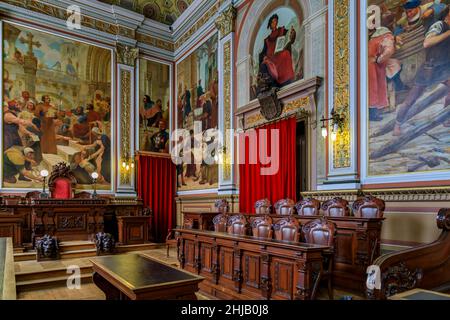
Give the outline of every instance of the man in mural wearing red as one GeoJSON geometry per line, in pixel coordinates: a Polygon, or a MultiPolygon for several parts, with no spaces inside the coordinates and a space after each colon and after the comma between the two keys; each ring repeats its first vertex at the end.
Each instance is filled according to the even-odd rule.
{"type": "Polygon", "coordinates": [[[279,18],[277,14],[275,14],[270,17],[268,24],[268,29],[271,29],[271,33],[264,41],[264,48],[260,55],[260,72],[264,74],[270,74],[276,85],[281,87],[290,83],[294,80],[295,76],[292,60],[291,49],[292,44],[295,42],[296,37],[296,33],[293,27],[291,28],[288,41],[284,44],[283,39],[289,31],[284,27],[278,27],[278,22],[279,18]]]}

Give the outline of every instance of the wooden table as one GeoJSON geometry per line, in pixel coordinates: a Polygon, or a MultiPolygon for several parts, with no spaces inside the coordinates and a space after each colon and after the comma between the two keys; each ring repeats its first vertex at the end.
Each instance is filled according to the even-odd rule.
{"type": "Polygon", "coordinates": [[[125,254],[122,255],[99,257],[91,259],[93,266],[93,282],[106,294],[106,300],[196,300],[195,292],[198,291],[198,285],[204,278],[160,262],[140,254],[125,254]]]}
{"type": "Polygon", "coordinates": [[[14,268],[13,249],[12,238],[0,238],[0,300],[16,300],[16,294],[15,273],[14,268]]]}
{"type": "Polygon", "coordinates": [[[450,295],[438,292],[428,290],[420,289],[414,289],[401,293],[397,294],[388,298],[391,300],[450,300],[450,295]]]}

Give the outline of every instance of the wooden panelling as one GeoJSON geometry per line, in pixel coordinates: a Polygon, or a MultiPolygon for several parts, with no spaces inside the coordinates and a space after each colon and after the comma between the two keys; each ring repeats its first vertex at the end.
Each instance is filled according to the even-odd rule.
{"type": "Polygon", "coordinates": [[[300,243],[265,240],[248,236],[239,236],[222,233],[189,229],[175,229],[179,245],[178,250],[181,267],[191,272],[196,272],[195,264],[187,262],[192,260],[192,252],[198,252],[200,261],[208,260],[212,255],[212,261],[217,263],[217,267],[213,265],[210,272],[207,268],[202,268],[200,273],[205,279],[199,288],[206,293],[222,299],[278,299],[282,300],[291,299],[312,299],[312,286],[322,271],[323,254],[330,247],[300,243]],[[210,256],[209,247],[213,251],[210,256]]]}

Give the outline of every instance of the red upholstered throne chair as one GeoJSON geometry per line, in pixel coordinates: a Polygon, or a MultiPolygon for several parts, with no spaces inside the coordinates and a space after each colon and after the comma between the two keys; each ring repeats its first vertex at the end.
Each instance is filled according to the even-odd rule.
{"type": "Polygon", "coordinates": [[[50,197],[56,199],[70,199],[74,198],[75,189],[76,187],[77,181],[75,177],[71,171],[69,166],[65,163],[58,163],[57,165],[53,166],[52,171],[49,177],[48,184],[49,189],[50,193],[50,197]]]}

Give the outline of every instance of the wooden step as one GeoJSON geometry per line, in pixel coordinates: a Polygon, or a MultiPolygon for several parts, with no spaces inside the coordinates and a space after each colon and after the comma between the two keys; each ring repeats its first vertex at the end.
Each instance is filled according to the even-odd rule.
{"type": "Polygon", "coordinates": [[[36,252],[34,251],[27,251],[29,252],[18,253],[14,253],[14,260],[15,262],[22,261],[36,260],[36,252]]]}
{"type": "Polygon", "coordinates": [[[142,251],[156,249],[165,248],[165,244],[149,243],[145,244],[127,245],[118,245],[116,248],[117,253],[124,253],[134,251],[142,251]]]}
{"type": "MultiPolygon", "coordinates": [[[[48,278],[44,279],[36,279],[16,282],[16,288],[17,292],[31,291],[35,290],[48,288],[63,287],[67,285],[67,280],[70,275],[64,275],[66,276],[48,278]]],[[[92,276],[91,272],[86,274],[80,274],[80,280],[81,284],[92,283],[92,276]]]]}
{"type": "MultiPolygon", "coordinates": [[[[16,283],[21,282],[42,279],[48,279],[64,277],[68,277],[70,274],[67,273],[67,268],[53,268],[55,269],[50,269],[39,271],[18,272],[17,271],[15,275],[16,283]]],[[[87,274],[92,275],[93,270],[91,265],[85,266],[80,267],[80,274],[87,274]]]]}
{"type": "Polygon", "coordinates": [[[61,242],[59,246],[60,248],[60,252],[75,251],[86,249],[94,249],[96,248],[95,243],[87,241],[71,241],[69,242],[61,242]]]}

